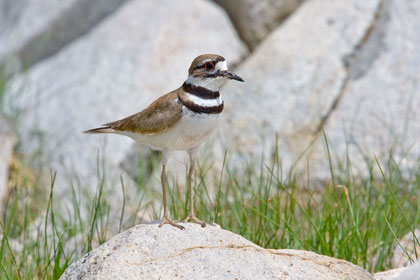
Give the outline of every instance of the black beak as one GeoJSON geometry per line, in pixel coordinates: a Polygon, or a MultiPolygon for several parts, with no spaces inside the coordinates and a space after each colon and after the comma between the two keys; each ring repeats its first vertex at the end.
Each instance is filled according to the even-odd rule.
{"type": "Polygon", "coordinates": [[[225,78],[226,77],[230,79],[242,82],[244,82],[244,80],[239,76],[235,74],[230,72],[226,72],[225,74],[225,78]]]}

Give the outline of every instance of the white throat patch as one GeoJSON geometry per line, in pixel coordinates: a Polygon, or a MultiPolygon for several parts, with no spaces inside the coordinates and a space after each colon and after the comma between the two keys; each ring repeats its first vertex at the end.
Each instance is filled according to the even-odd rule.
{"type": "Polygon", "coordinates": [[[191,84],[191,85],[203,87],[211,91],[219,91],[221,86],[227,81],[222,77],[210,78],[205,78],[189,76],[187,80],[186,81],[187,84],[191,84]]]}

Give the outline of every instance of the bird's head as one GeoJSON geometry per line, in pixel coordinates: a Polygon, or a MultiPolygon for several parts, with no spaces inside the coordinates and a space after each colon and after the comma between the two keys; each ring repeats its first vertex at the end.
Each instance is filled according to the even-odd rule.
{"type": "Polygon", "coordinates": [[[244,82],[242,78],[228,70],[227,63],[225,59],[222,56],[214,54],[205,54],[199,56],[194,59],[189,69],[189,74],[188,78],[186,82],[197,86],[201,86],[206,88],[210,90],[218,90],[228,79],[244,82]]]}

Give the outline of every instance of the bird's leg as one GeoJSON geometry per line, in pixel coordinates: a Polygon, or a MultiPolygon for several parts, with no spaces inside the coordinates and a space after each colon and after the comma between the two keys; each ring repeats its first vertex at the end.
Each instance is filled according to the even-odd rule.
{"type": "Polygon", "coordinates": [[[161,180],[162,188],[163,199],[164,209],[164,215],[159,227],[161,227],[165,224],[169,224],[178,228],[182,230],[185,228],[174,221],[170,219],[169,220],[168,213],[167,205],[166,192],[167,179],[166,168],[166,164],[168,156],[163,152],[161,180]]]}
{"type": "Polygon", "coordinates": [[[205,223],[197,218],[194,213],[194,197],[192,180],[196,159],[198,150],[199,149],[196,148],[189,150],[190,164],[188,175],[187,183],[187,187],[189,192],[189,198],[190,202],[189,215],[184,219],[184,223],[190,221],[194,223],[200,224],[203,228],[207,225],[205,223]]]}

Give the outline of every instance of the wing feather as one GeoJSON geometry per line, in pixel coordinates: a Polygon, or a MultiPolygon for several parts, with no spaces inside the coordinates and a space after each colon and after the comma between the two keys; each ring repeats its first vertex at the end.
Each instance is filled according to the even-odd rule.
{"type": "Polygon", "coordinates": [[[144,134],[155,134],[167,130],[176,124],[182,118],[182,106],[176,101],[178,97],[177,90],[160,97],[156,100],[145,109],[138,113],[117,121],[105,124],[104,126],[108,127],[116,131],[125,131],[144,134]]]}

